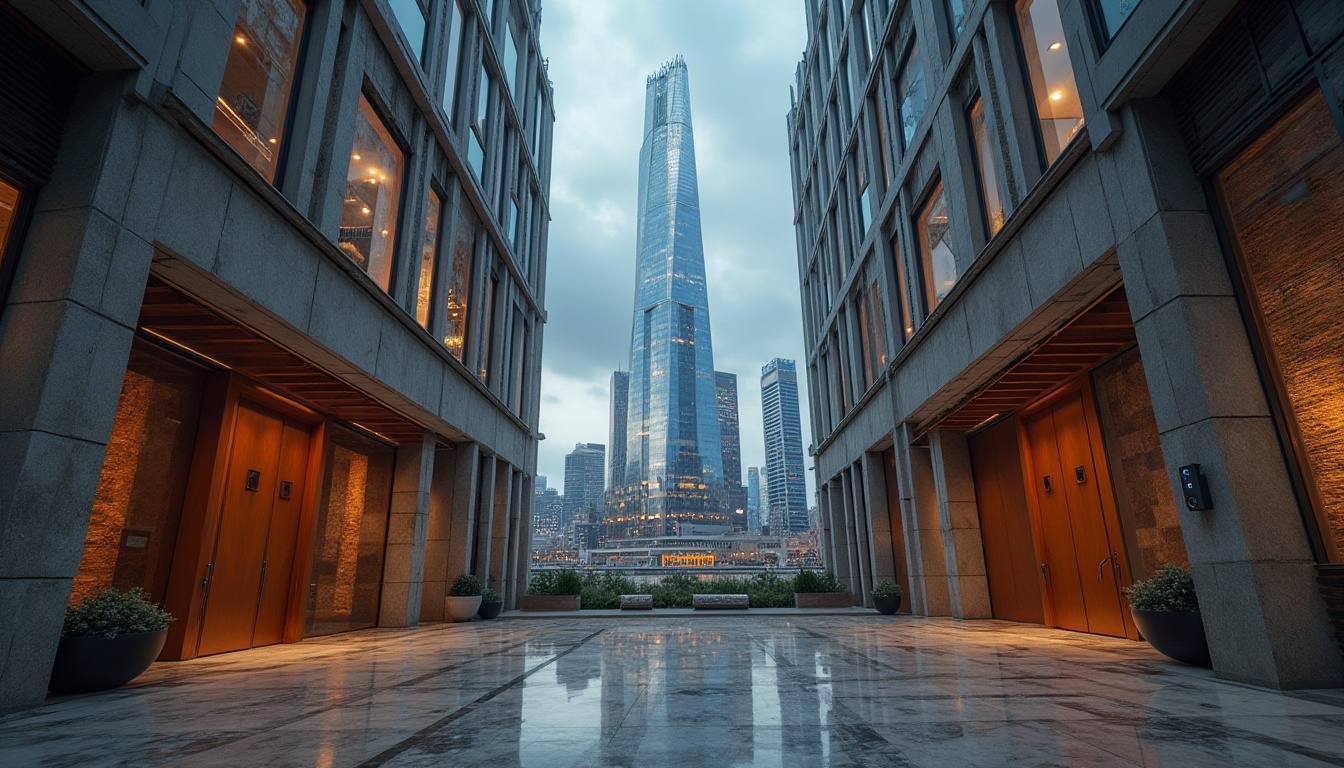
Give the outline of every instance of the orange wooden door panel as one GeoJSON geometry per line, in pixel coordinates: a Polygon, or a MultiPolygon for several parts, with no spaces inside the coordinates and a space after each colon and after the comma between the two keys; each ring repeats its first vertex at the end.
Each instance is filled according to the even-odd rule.
{"type": "Polygon", "coordinates": [[[992,610],[995,618],[1043,624],[1044,618],[1041,598],[1039,563],[1031,536],[1030,517],[1022,481],[1021,462],[1017,441],[1017,424],[1015,419],[1005,419],[970,438],[969,445],[976,495],[980,516],[992,610]]]}
{"type": "Polygon", "coordinates": [[[1073,537],[1073,551],[1080,579],[1090,633],[1124,636],[1125,632],[1115,577],[1114,553],[1119,553],[1119,545],[1113,549],[1108,538],[1095,461],[1083,404],[1083,394],[1081,390],[1061,399],[1053,408],[1056,443],[1064,477],[1059,486],[1067,505],[1073,537]]]}
{"type": "Polygon", "coordinates": [[[284,423],[265,556],[265,573],[251,646],[269,645],[282,642],[291,583],[291,575],[295,559],[299,522],[304,502],[306,474],[312,429],[288,418],[284,423]]]}
{"type": "Polygon", "coordinates": [[[1057,445],[1053,409],[1048,409],[1027,420],[1026,425],[1033,469],[1032,481],[1038,504],[1044,552],[1044,561],[1047,567],[1046,589],[1054,609],[1055,626],[1080,631],[1089,631],[1081,581],[1073,551],[1072,525],[1063,486],[1065,482],[1057,445]]]}
{"type": "Polygon", "coordinates": [[[265,556],[271,508],[277,485],[276,468],[283,431],[283,417],[246,401],[239,401],[228,463],[220,523],[215,545],[205,609],[197,653],[203,655],[250,648],[261,584],[261,565],[265,556]],[[255,490],[248,490],[249,472],[259,473],[255,490]]]}

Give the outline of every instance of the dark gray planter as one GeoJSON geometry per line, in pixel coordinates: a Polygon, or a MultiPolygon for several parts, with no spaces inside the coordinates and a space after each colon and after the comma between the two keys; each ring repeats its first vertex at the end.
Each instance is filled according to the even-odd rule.
{"type": "Polygon", "coordinates": [[[477,614],[481,619],[486,620],[497,618],[502,610],[503,602],[502,601],[482,602],[477,614]]]}
{"type": "Polygon", "coordinates": [[[1177,661],[1194,666],[1212,667],[1205,633],[1199,612],[1148,611],[1130,608],[1136,626],[1145,639],[1160,653],[1177,661]]]}
{"type": "Polygon", "coordinates": [[[837,593],[794,593],[795,599],[795,607],[799,609],[830,608],[844,608],[853,607],[855,603],[854,596],[851,592],[839,592],[837,593]]]}
{"type": "Polygon", "coordinates": [[[902,603],[902,595],[884,597],[878,596],[873,596],[874,605],[877,611],[884,615],[893,615],[898,611],[902,603]]]}
{"type": "Polygon", "coordinates": [[[153,632],[131,633],[109,638],[99,636],[85,637],[61,637],[48,687],[54,694],[70,694],[105,690],[119,687],[133,680],[149,668],[164,646],[168,629],[153,632]]]}
{"type": "Polygon", "coordinates": [[[534,612],[575,611],[580,609],[581,598],[577,595],[524,595],[519,598],[521,611],[534,612]]]}

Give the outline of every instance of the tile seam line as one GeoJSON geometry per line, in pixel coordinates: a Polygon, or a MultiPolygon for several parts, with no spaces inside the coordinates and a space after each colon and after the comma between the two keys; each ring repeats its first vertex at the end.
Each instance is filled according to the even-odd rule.
{"type": "Polygon", "coordinates": [[[522,682],[539,671],[582,647],[592,640],[606,631],[605,627],[588,635],[562,652],[555,654],[551,658],[479,697],[418,731],[376,755],[358,764],[355,768],[377,768],[386,764],[413,748],[422,744],[432,735],[454,722],[474,712],[481,706],[522,682]]]}

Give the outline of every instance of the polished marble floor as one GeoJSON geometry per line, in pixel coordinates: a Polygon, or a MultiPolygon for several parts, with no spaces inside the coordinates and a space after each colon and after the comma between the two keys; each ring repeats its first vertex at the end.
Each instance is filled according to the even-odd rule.
{"type": "Polygon", "coordinates": [[[159,664],[129,687],[111,692],[50,699],[45,706],[0,719],[0,766],[466,766],[470,768],[594,766],[1180,766],[1279,766],[1344,765],[1344,691],[1280,693],[1215,680],[1209,672],[1166,662],[1143,644],[1000,622],[878,617],[807,615],[589,618],[436,625],[408,631],[375,630],[179,663],[159,664]]]}

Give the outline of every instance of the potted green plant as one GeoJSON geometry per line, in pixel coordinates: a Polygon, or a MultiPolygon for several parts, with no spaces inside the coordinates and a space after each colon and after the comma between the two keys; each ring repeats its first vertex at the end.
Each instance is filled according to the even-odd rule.
{"type": "Polygon", "coordinates": [[[580,609],[584,582],[582,576],[573,569],[541,571],[533,575],[529,582],[526,594],[520,598],[520,608],[524,611],[576,611],[580,609]]]}
{"type": "Polygon", "coordinates": [[[455,578],[445,599],[445,614],[455,622],[468,622],[476,615],[482,603],[483,585],[479,578],[470,574],[460,574],[455,578]]]}
{"type": "Polygon", "coordinates": [[[55,694],[81,693],[121,687],[147,670],[163,648],[172,615],[150,600],[144,589],[136,587],[129,590],[103,589],[67,611],[48,688],[55,694]]]}
{"type": "Polygon", "coordinates": [[[835,608],[852,607],[854,603],[854,595],[846,589],[831,571],[817,572],[802,568],[794,579],[794,600],[796,608],[835,608]]]}
{"type": "Polygon", "coordinates": [[[488,588],[483,591],[481,599],[481,603],[477,613],[480,618],[486,620],[493,619],[499,616],[503,607],[503,602],[501,594],[493,589],[488,588]]]}
{"type": "Polygon", "coordinates": [[[1211,660],[1192,578],[1188,569],[1170,564],[1166,564],[1157,569],[1150,579],[1136,582],[1123,590],[1129,602],[1135,625],[1143,636],[1157,651],[1170,658],[1194,666],[1211,666],[1211,660]]]}
{"type": "Polygon", "coordinates": [[[899,584],[891,581],[881,581],[875,587],[872,593],[875,607],[882,615],[894,615],[901,607],[903,593],[899,584]]]}

